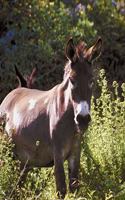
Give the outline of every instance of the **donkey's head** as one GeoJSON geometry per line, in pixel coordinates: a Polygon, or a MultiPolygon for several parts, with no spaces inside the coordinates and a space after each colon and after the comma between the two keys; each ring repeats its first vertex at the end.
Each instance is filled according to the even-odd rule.
{"type": "Polygon", "coordinates": [[[71,99],[74,111],[74,119],[77,126],[80,130],[85,128],[86,129],[90,120],[91,120],[90,113],[90,105],[92,93],[92,87],[93,81],[92,83],[93,78],[92,61],[98,56],[99,56],[101,50],[102,42],[101,38],[100,37],[92,47],[88,48],[84,42],[80,42],[77,46],[75,46],[72,39],[69,40],[66,47],[66,57],[67,57],[69,61],[67,65],[65,71],[65,75],[67,76],[68,74],[69,83],[71,91],[71,99]]]}

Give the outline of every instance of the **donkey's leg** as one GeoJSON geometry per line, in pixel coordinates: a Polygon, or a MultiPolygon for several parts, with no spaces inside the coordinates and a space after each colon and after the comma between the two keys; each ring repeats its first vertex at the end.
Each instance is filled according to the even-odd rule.
{"type": "Polygon", "coordinates": [[[54,159],[55,171],[56,187],[57,193],[59,198],[63,199],[65,197],[66,191],[65,175],[64,170],[62,155],[61,151],[59,147],[59,145],[57,149],[57,147],[54,147],[54,159]]]}
{"type": "Polygon", "coordinates": [[[76,137],[73,147],[70,157],[68,158],[68,162],[69,178],[69,188],[71,192],[74,192],[77,188],[78,190],[79,184],[78,178],[79,174],[80,162],[81,144],[81,137],[80,135],[76,135],[76,137]]]}

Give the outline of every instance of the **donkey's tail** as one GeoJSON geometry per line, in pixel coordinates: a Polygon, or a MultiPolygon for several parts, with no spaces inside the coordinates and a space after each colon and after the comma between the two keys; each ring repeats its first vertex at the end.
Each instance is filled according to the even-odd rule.
{"type": "Polygon", "coordinates": [[[18,69],[16,65],[14,65],[17,78],[18,78],[19,83],[19,87],[27,87],[27,82],[23,76],[18,69]]]}

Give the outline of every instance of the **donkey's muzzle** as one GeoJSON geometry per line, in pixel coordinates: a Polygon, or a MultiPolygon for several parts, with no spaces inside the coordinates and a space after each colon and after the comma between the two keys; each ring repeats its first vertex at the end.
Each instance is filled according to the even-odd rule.
{"type": "Polygon", "coordinates": [[[90,120],[91,122],[91,118],[90,114],[89,114],[85,116],[83,116],[79,114],[80,115],[77,115],[76,119],[78,128],[82,131],[82,130],[85,131],[88,127],[90,120]]]}

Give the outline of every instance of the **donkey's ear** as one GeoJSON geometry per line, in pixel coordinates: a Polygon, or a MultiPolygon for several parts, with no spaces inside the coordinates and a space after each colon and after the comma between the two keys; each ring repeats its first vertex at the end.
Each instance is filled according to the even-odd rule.
{"type": "Polygon", "coordinates": [[[68,59],[72,61],[73,61],[74,56],[76,51],[75,48],[73,41],[73,40],[71,37],[67,43],[65,50],[65,54],[68,59]]]}
{"type": "Polygon", "coordinates": [[[102,47],[102,40],[103,39],[99,38],[98,39],[94,45],[87,50],[86,54],[86,58],[91,62],[92,61],[99,56],[100,56],[101,51],[102,47]]]}

